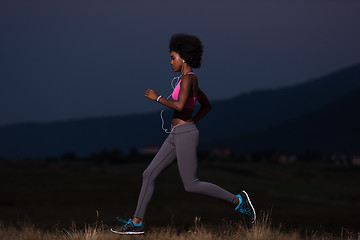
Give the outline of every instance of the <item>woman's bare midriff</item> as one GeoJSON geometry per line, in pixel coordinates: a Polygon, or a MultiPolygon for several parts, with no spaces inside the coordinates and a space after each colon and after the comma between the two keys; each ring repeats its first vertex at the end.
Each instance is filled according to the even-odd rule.
{"type": "Polygon", "coordinates": [[[180,112],[178,111],[174,111],[172,122],[172,126],[176,126],[176,125],[188,123],[193,121],[192,119],[193,109],[183,108],[184,109],[180,112]]]}

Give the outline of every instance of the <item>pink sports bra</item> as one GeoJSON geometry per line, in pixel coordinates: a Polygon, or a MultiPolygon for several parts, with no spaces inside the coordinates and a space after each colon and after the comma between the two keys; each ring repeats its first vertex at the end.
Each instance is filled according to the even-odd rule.
{"type": "MultiPolygon", "coordinates": [[[[194,109],[196,105],[197,100],[196,97],[192,97],[190,95],[184,107],[190,109],[194,109]]],[[[180,91],[180,87],[181,79],[174,89],[173,94],[172,92],[172,96],[173,100],[178,100],[178,96],[180,91]]],[[[196,76],[196,74],[192,72],[190,72],[186,74],[192,74],[196,76]]]]}

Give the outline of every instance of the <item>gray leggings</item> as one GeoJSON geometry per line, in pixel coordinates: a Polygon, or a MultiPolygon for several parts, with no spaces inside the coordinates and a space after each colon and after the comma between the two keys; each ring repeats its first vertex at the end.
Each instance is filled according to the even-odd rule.
{"type": "Polygon", "coordinates": [[[153,195],[154,189],[154,181],[161,172],[169,166],[177,159],[178,167],[182,181],[187,192],[198,193],[225,200],[236,205],[237,196],[229,192],[212,183],[199,181],[197,177],[197,150],[199,139],[199,132],[194,122],[185,123],[185,124],[177,125],[171,129],[173,130],[166,139],[156,155],[149,165],[143,173],[143,181],[134,217],[143,220],[149,202],[153,195]]]}

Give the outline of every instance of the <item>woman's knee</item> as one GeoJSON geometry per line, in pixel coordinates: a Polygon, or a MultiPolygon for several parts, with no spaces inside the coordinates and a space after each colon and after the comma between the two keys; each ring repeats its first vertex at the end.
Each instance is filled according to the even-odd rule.
{"type": "Polygon", "coordinates": [[[196,193],[197,191],[197,185],[196,183],[198,182],[193,182],[195,183],[184,183],[184,187],[186,192],[196,193]]]}
{"type": "Polygon", "coordinates": [[[143,180],[150,180],[151,174],[151,172],[148,168],[144,170],[143,175],[143,180]]]}
{"type": "Polygon", "coordinates": [[[184,185],[184,188],[186,192],[193,192],[193,190],[191,186],[192,185],[184,185]]]}

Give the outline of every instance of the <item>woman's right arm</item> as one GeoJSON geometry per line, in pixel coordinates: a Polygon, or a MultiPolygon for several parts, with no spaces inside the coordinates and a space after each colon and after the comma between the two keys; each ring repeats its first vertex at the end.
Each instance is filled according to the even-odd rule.
{"type": "Polygon", "coordinates": [[[207,114],[211,109],[211,105],[206,95],[199,88],[198,91],[197,101],[201,104],[201,106],[199,110],[195,115],[193,118],[193,120],[195,123],[197,122],[207,114]]]}

